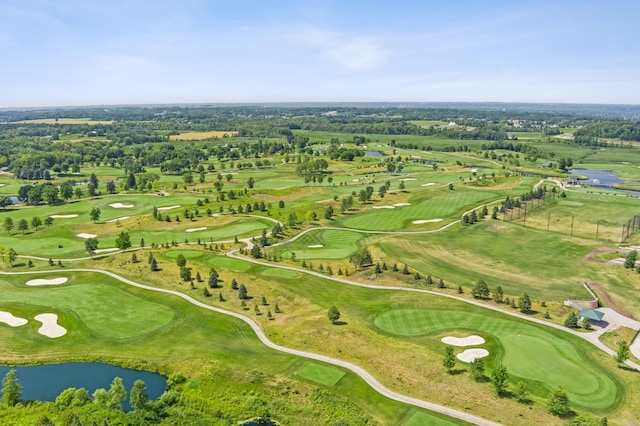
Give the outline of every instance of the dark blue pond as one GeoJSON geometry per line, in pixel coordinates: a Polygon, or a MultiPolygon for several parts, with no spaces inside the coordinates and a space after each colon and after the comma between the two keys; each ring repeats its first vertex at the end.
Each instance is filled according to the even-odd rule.
{"type": "MultiPolygon", "coordinates": [[[[71,362],[69,363],[11,367],[9,366],[0,366],[0,378],[4,376],[10,369],[15,368],[20,382],[23,386],[21,400],[53,401],[64,390],[71,387],[87,389],[91,396],[98,387],[108,390],[114,378],[118,377],[122,378],[128,394],[134,382],[139,379],[145,382],[150,401],[157,398],[166,390],[166,377],[152,372],[135,370],[102,363],[93,363],[71,362]]],[[[128,400],[123,403],[123,407],[126,412],[131,409],[128,400]]]]}

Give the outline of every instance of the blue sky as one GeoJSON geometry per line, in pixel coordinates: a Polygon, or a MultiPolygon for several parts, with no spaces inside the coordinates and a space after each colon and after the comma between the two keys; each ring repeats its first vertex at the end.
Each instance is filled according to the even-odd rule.
{"type": "Polygon", "coordinates": [[[476,101],[640,104],[640,1],[490,1],[382,1],[314,0],[310,1],[222,0],[0,0],[0,107],[156,103],[222,102],[357,101],[476,101]]]}

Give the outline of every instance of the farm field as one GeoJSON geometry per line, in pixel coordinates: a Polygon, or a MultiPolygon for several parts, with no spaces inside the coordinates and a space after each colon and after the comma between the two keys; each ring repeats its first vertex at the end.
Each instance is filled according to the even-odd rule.
{"type": "MultiPolygon", "coordinates": [[[[640,422],[640,385],[635,378],[637,353],[618,363],[613,355],[624,340],[634,341],[638,326],[640,273],[622,265],[626,256],[640,245],[640,234],[626,229],[640,208],[640,198],[619,188],[568,187],[570,168],[614,170],[628,189],[639,181],[640,152],[635,145],[599,140],[599,145],[586,145],[580,134],[589,130],[580,119],[563,115],[563,133],[576,133],[576,141],[548,136],[540,127],[515,131],[502,120],[434,118],[407,110],[397,114],[348,118],[319,111],[264,116],[249,106],[246,114],[234,110],[232,119],[202,109],[200,119],[170,117],[151,108],[147,121],[108,120],[109,112],[68,119],[22,119],[0,127],[3,169],[0,179],[0,362],[11,365],[76,360],[104,362],[161,372],[172,382],[167,394],[147,407],[150,424],[239,424],[248,419],[271,419],[279,424],[419,425],[484,424],[595,424],[604,416],[614,426],[640,422]],[[601,306],[626,317],[627,322],[564,326],[573,309],[566,301],[593,299],[585,284],[594,290],[601,306]],[[549,412],[546,401],[558,386],[566,392],[571,414],[561,418],[549,412]],[[478,335],[482,343],[453,347],[455,366],[444,368],[446,342],[460,341],[478,335]],[[493,373],[503,367],[508,371],[502,392],[493,389],[493,373]],[[43,314],[55,315],[55,327],[65,332],[47,335],[43,314]],[[484,373],[474,379],[469,361],[482,355],[484,373]],[[77,124],[95,124],[97,132],[70,129],[77,124]],[[475,293],[482,282],[489,288],[485,295],[475,293]],[[50,132],[60,129],[59,139],[52,143],[50,132]],[[448,126],[457,119],[466,126],[448,126]]],[[[62,425],[72,409],[53,402],[0,407],[0,417],[30,425],[44,414],[62,425]]],[[[76,411],[83,424],[99,421],[97,410],[119,425],[144,414],[97,406],[91,395],[76,411]]]]}

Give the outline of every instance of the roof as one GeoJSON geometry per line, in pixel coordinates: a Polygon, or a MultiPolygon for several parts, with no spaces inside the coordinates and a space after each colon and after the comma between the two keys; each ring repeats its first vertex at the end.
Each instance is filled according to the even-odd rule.
{"type": "Polygon", "coordinates": [[[604,313],[593,309],[581,309],[579,312],[579,316],[585,318],[589,318],[590,320],[601,321],[604,316],[604,313]]]}

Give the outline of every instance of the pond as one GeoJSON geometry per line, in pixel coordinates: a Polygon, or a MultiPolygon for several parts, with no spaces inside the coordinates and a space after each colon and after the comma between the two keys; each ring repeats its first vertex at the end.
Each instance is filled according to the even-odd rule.
{"type": "MultiPolygon", "coordinates": [[[[166,390],[166,378],[159,374],[147,371],[135,370],[102,363],[68,362],[70,363],[37,365],[33,366],[0,366],[0,378],[5,376],[10,369],[15,368],[20,382],[23,386],[21,400],[53,401],[64,390],[71,387],[87,389],[90,395],[99,387],[108,390],[114,378],[118,377],[122,378],[128,394],[134,382],[139,379],[145,382],[150,401],[157,398],[166,390]]],[[[129,412],[131,408],[128,399],[123,402],[123,409],[129,412]]]]}
{"type": "Polygon", "coordinates": [[[578,169],[570,169],[570,174],[578,176],[585,176],[588,180],[582,182],[583,184],[603,186],[606,187],[611,187],[614,185],[622,182],[622,180],[616,177],[611,170],[578,169]]]}
{"type": "Polygon", "coordinates": [[[385,156],[381,153],[377,151],[375,151],[365,150],[364,153],[372,157],[383,157],[385,156]]]}

